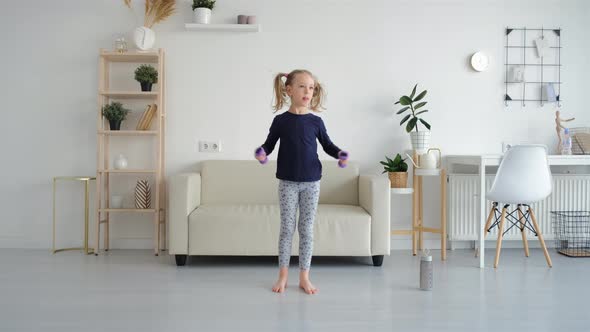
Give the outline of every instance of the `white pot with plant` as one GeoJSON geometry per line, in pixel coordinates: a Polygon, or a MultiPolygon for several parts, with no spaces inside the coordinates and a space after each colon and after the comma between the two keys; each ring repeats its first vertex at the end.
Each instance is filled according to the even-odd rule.
{"type": "Polygon", "coordinates": [[[406,114],[401,121],[400,126],[407,122],[406,127],[406,131],[410,133],[412,148],[419,153],[425,153],[428,149],[430,145],[430,140],[431,134],[430,129],[431,125],[417,115],[428,112],[428,110],[419,110],[428,103],[422,99],[427,95],[427,90],[423,91],[416,96],[417,83],[409,96],[403,95],[395,104],[399,104],[403,106],[396,114],[403,114],[409,110],[412,114],[406,114]],[[426,129],[426,130],[419,131],[419,126],[420,122],[426,129]]]}
{"type": "MultiPolygon", "coordinates": [[[[143,26],[138,27],[134,30],[133,39],[136,46],[140,51],[150,51],[154,46],[156,38],[155,33],[152,29],[154,25],[164,20],[170,16],[175,12],[175,8],[176,0],[145,0],[145,13],[143,26]]],[[[125,5],[131,8],[131,0],[124,0],[125,5]]]]}
{"type": "Polygon", "coordinates": [[[405,159],[402,159],[401,155],[398,153],[393,160],[385,156],[386,161],[379,161],[384,166],[384,170],[382,173],[388,172],[390,183],[391,188],[406,188],[407,186],[408,172],[407,174],[408,166],[406,162],[405,164],[405,159]]]}
{"type": "Polygon", "coordinates": [[[194,22],[198,24],[209,24],[210,22],[212,11],[215,5],[216,0],[193,0],[193,4],[192,6],[194,14],[194,22]]]}

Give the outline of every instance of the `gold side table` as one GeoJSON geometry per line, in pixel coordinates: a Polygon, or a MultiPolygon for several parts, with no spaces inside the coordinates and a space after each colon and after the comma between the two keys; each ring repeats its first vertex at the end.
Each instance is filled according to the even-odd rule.
{"type": "Polygon", "coordinates": [[[85,254],[90,254],[94,253],[94,250],[89,250],[88,246],[89,228],[89,182],[96,180],[96,177],[74,176],[59,176],[53,178],[53,233],[52,250],[53,254],[61,251],[78,250],[84,250],[85,254]],[[56,224],[56,183],[61,180],[68,181],[83,181],[85,190],[84,199],[84,247],[68,248],[64,248],[56,249],[55,246],[56,224]]]}

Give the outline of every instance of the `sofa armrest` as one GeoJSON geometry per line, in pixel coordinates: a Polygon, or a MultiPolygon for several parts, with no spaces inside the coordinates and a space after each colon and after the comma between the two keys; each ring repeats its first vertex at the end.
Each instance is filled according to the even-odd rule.
{"type": "Polygon", "coordinates": [[[176,175],[169,176],[168,183],[168,240],[169,254],[188,254],[188,216],[201,204],[201,177],[200,173],[185,173],[176,175]]]}
{"type": "Polygon", "coordinates": [[[374,175],[361,175],[359,178],[359,200],[360,206],[364,208],[371,216],[371,255],[390,255],[390,202],[390,183],[388,178],[374,175]]]}

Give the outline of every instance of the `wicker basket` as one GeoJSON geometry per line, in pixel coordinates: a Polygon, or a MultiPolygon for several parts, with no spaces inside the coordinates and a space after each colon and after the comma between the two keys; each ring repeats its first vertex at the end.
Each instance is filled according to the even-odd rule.
{"type": "Polygon", "coordinates": [[[388,172],[389,177],[391,185],[391,188],[406,188],[407,186],[408,173],[406,172],[388,172]]]}

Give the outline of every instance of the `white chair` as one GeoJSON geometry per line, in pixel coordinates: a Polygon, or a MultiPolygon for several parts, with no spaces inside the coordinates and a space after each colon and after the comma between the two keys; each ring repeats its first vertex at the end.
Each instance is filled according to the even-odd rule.
{"type": "Polygon", "coordinates": [[[552,180],[547,157],[547,148],[542,145],[517,145],[510,148],[504,155],[491,188],[486,198],[493,202],[485,227],[484,236],[492,229],[498,225],[498,234],[494,269],[498,265],[503,236],[515,226],[520,229],[524,246],[525,256],[529,257],[529,250],[525,231],[528,229],[538,237],[548,265],[552,267],[552,263],[534,213],[530,204],[543,200],[552,193],[552,180]],[[515,210],[508,212],[509,205],[517,205],[515,210]],[[499,203],[503,204],[501,212],[498,208],[499,203]],[[507,221],[510,225],[508,229],[504,230],[507,221]]]}

